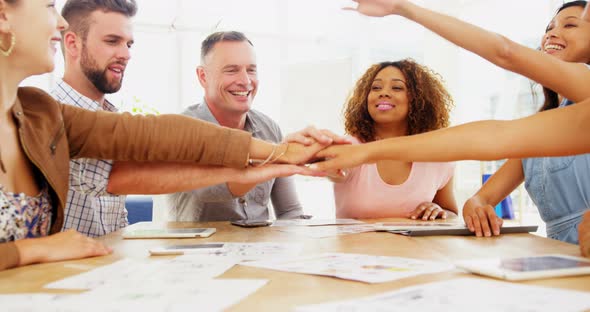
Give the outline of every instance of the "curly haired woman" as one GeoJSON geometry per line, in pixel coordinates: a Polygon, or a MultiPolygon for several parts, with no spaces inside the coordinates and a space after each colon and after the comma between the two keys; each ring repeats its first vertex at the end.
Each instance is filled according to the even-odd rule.
{"type": "MultiPolygon", "coordinates": [[[[410,59],[394,62],[384,62],[371,66],[358,81],[345,107],[345,128],[347,133],[353,137],[356,145],[384,139],[417,134],[447,127],[449,123],[449,111],[453,103],[452,99],[439,78],[434,72],[410,59]]],[[[453,163],[424,163],[383,160],[375,163],[362,165],[347,171],[345,175],[333,178],[337,217],[346,218],[375,218],[398,217],[427,220],[444,219],[450,212],[454,215],[458,212],[454,197],[452,180],[454,168],[453,163]]]]}

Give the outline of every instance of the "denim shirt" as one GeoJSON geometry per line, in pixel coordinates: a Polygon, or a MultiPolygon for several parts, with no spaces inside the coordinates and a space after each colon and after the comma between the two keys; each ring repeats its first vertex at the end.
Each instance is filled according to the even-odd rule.
{"type": "MultiPolygon", "coordinates": [[[[542,219],[547,223],[547,237],[571,243],[578,244],[578,226],[581,221],[583,213],[590,207],[590,153],[575,156],[530,158],[522,160],[525,179],[525,187],[538,209],[542,219]]],[[[570,100],[564,100],[559,106],[563,107],[572,104],[570,100]]]]}

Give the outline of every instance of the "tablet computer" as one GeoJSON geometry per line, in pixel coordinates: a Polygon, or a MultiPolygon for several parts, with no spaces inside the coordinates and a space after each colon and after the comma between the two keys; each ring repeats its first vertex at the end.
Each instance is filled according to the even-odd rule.
{"type": "MultiPolygon", "coordinates": [[[[449,235],[470,236],[475,234],[468,229],[465,225],[459,225],[437,224],[431,223],[426,226],[426,222],[424,225],[398,226],[394,227],[380,226],[376,229],[379,231],[383,231],[410,236],[424,236],[449,235]]],[[[500,234],[526,233],[537,231],[538,227],[537,225],[507,225],[500,228],[500,234]]]]}
{"type": "Polygon", "coordinates": [[[181,255],[187,253],[197,253],[201,252],[208,253],[212,251],[220,250],[224,248],[224,243],[206,243],[202,244],[197,244],[177,245],[173,245],[156,247],[149,249],[150,254],[155,256],[164,255],[181,255]]]}
{"type": "Polygon", "coordinates": [[[586,275],[590,274],[590,259],[563,255],[553,254],[555,255],[546,255],[532,256],[513,258],[498,258],[488,259],[466,260],[455,262],[456,266],[473,273],[513,281],[567,276],[580,275],[586,275]]]}
{"type": "Polygon", "coordinates": [[[157,238],[187,238],[208,237],[217,231],[215,228],[175,228],[171,229],[134,229],[126,230],[122,233],[122,237],[128,239],[134,239],[157,238]]]}

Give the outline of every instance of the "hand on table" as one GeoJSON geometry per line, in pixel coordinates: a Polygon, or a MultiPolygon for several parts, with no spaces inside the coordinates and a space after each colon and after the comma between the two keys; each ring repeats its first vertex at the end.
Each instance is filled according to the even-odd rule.
{"type": "Polygon", "coordinates": [[[425,221],[429,220],[432,221],[438,218],[442,219],[446,219],[448,215],[446,210],[442,208],[437,204],[430,202],[424,202],[417,206],[415,210],[411,213],[409,217],[414,220],[421,219],[425,221]]]}
{"type": "Polygon", "coordinates": [[[497,216],[494,207],[486,203],[482,203],[479,199],[472,197],[465,204],[463,208],[463,216],[465,224],[466,224],[471,232],[475,232],[476,236],[480,237],[484,236],[487,237],[500,235],[500,229],[503,223],[503,220],[497,216]]]}
{"type": "Polygon", "coordinates": [[[108,247],[96,240],[85,236],[74,230],[70,229],[63,232],[40,238],[28,239],[21,240],[16,242],[20,257],[20,265],[24,265],[34,263],[40,263],[60,261],[107,255],[112,253],[112,249],[108,247]]]}

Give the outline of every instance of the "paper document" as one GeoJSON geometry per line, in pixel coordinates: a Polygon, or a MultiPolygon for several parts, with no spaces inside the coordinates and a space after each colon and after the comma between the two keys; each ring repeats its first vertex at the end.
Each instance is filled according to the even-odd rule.
{"type": "Polygon", "coordinates": [[[54,311],[58,310],[47,310],[46,307],[54,306],[56,307],[71,295],[61,294],[53,294],[25,293],[27,294],[22,294],[0,295],[0,306],[2,311],[19,312],[24,312],[39,311],[41,312],[54,311]]]}
{"type": "MultiPolygon", "coordinates": [[[[243,243],[234,243],[216,242],[215,245],[219,245],[219,248],[193,248],[194,246],[190,244],[169,246],[167,247],[173,247],[174,251],[186,255],[205,255],[230,258],[240,261],[266,259],[273,257],[295,256],[301,253],[303,246],[301,243],[275,243],[265,242],[243,243]]],[[[193,244],[198,247],[203,244],[193,244]]],[[[166,249],[166,246],[161,247],[166,249]]]]}
{"type": "Polygon", "coordinates": [[[45,288],[58,289],[93,289],[103,285],[109,282],[140,281],[147,281],[151,280],[164,281],[174,281],[189,278],[208,279],[222,274],[236,264],[239,261],[235,259],[220,259],[216,257],[179,257],[169,260],[159,261],[151,259],[151,261],[141,261],[125,259],[70,277],[45,285],[45,288]]]}
{"type": "Polygon", "coordinates": [[[177,311],[181,312],[192,311],[222,311],[237,303],[253,293],[266,284],[268,280],[248,280],[216,279],[198,280],[185,279],[173,282],[155,283],[109,283],[89,292],[73,297],[62,303],[61,311],[66,312],[82,311],[99,312],[156,311],[177,311]]]}
{"type": "Polygon", "coordinates": [[[237,303],[253,293],[266,284],[268,280],[228,279],[222,279],[218,280],[210,279],[197,280],[189,278],[172,281],[140,281],[134,280],[110,281],[92,290],[81,294],[63,295],[40,295],[36,294],[0,296],[1,307],[3,311],[29,312],[33,311],[46,312],[108,312],[151,311],[181,312],[192,311],[222,311],[237,303]]]}
{"type": "Polygon", "coordinates": [[[345,301],[315,305],[301,306],[295,310],[300,312],[361,311],[386,311],[413,312],[417,311],[426,312],[455,311],[500,312],[552,312],[556,311],[565,312],[582,311],[590,309],[590,293],[564,290],[493,281],[489,280],[461,278],[409,287],[375,296],[345,301]]]}
{"type": "Polygon", "coordinates": [[[397,257],[376,256],[357,254],[335,253],[325,253],[318,255],[287,258],[271,260],[242,263],[242,265],[264,268],[282,271],[309,274],[329,276],[344,279],[359,281],[369,283],[378,283],[391,281],[423,274],[435,273],[450,270],[454,268],[452,264],[397,257]]]}

